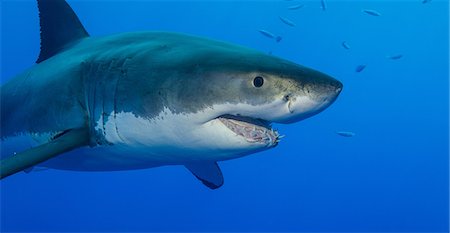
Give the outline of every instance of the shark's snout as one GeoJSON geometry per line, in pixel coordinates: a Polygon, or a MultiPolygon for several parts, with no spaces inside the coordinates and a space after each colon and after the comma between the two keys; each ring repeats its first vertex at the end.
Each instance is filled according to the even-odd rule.
{"type": "Polygon", "coordinates": [[[328,82],[326,82],[322,84],[317,84],[316,90],[318,91],[314,94],[316,94],[318,98],[322,98],[324,102],[325,101],[330,102],[330,104],[334,102],[342,90],[343,88],[343,84],[339,81],[333,78],[329,77],[327,81],[328,82]]]}
{"type": "Polygon", "coordinates": [[[343,86],[341,82],[334,78],[325,74],[317,72],[312,75],[311,79],[305,82],[303,89],[306,90],[306,94],[312,98],[317,98],[332,99],[337,97],[342,90],[343,86]]]}
{"type": "Polygon", "coordinates": [[[289,113],[277,121],[279,123],[293,123],[307,118],[319,113],[328,107],[336,100],[343,88],[343,84],[339,81],[327,75],[322,75],[299,85],[298,92],[289,92],[284,95],[283,99],[286,103],[286,106],[289,113]]]}

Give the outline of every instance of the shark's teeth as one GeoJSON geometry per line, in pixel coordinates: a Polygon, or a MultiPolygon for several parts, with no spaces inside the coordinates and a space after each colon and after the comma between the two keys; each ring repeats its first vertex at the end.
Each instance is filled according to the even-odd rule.
{"type": "Polygon", "coordinates": [[[248,142],[255,143],[264,143],[267,147],[275,146],[279,141],[279,133],[275,130],[261,126],[262,125],[255,125],[245,121],[240,121],[235,119],[226,118],[222,117],[217,118],[228,128],[238,135],[244,137],[248,142]]]}

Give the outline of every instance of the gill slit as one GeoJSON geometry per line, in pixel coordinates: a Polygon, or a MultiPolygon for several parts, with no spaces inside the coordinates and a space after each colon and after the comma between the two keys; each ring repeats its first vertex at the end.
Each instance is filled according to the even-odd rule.
{"type": "MultiPolygon", "coordinates": [[[[108,116],[105,109],[106,109],[105,105],[107,104],[106,101],[110,101],[108,97],[108,99],[106,99],[108,95],[108,91],[111,91],[109,87],[106,82],[107,82],[111,81],[106,77],[114,77],[114,73],[112,71],[114,70],[114,66],[116,61],[117,60],[113,59],[108,62],[108,64],[104,64],[108,66],[105,73],[108,74],[112,74],[111,76],[107,75],[108,76],[104,77],[103,82],[105,82],[103,86],[102,104],[102,111],[101,113],[103,137],[104,138],[106,139],[106,122],[105,118],[108,117],[108,116]]],[[[113,94],[113,103],[115,99],[115,91],[113,94]]],[[[114,105],[113,108],[112,112],[114,112],[114,105]]],[[[120,75],[119,78],[115,79],[112,80],[116,80],[120,78],[120,75]]],[[[114,89],[116,89],[116,86],[114,86],[114,89]]]]}
{"type": "Polygon", "coordinates": [[[118,139],[123,142],[125,141],[123,137],[121,135],[118,128],[116,118],[117,120],[117,95],[119,84],[121,78],[126,78],[127,76],[127,71],[126,67],[127,61],[131,58],[126,57],[123,62],[120,68],[120,74],[118,78],[116,80],[114,92],[113,97],[113,118],[114,126],[118,139]]]}
{"type": "Polygon", "coordinates": [[[91,62],[87,61],[83,61],[82,64],[82,70],[85,88],[85,102],[86,106],[87,124],[90,134],[90,146],[94,146],[98,144],[97,143],[95,139],[95,129],[94,120],[95,108],[94,110],[95,102],[95,93],[96,85],[95,80],[96,79],[92,80],[93,72],[93,68],[91,62]]]}

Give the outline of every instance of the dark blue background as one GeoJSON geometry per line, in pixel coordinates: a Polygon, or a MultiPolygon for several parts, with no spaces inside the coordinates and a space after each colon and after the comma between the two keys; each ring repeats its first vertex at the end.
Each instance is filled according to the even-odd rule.
{"type": "MultiPolygon", "coordinates": [[[[90,173],[51,170],[27,174],[21,173],[1,181],[1,231],[324,231],[448,231],[448,226],[449,108],[448,93],[449,56],[448,1],[435,0],[423,5],[422,0],[398,1],[328,1],[328,10],[322,11],[319,1],[72,1],[70,3],[91,35],[98,36],[127,31],[146,30],[176,31],[205,36],[253,47],[330,74],[344,83],[344,89],[336,103],[323,113],[296,124],[275,126],[288,136],[275,149],[236,160],[220,163],[226,180],[222,189],[212,191],[203,186],[183,167],[164,167],[139,171],[90,173]],[[279,44],[257,33],[257,29],[265,29],[284,36],[279,44]],[[340,137],[333,132],[346,129],[357,134],[352,138],[340,137]],[[277,16],[288,17],[298,25],[293,28],[283,24],[277,16]],[[382,14],[378,17],[365,15],[361,9],[374,9],[382,14]],[[304,2],[305,8],[290,12],[286,7],[304,2]],[[359,74],[354,71],[359,64],[367,64],[367,68],[359,74]],[[403,54],[403,59],[389,60],[386,55],[403,54]],[[351,50],[344,50],[340,44],[345,40],[351,46],[351,50]]],[[[39,51],[39,28],[37,8],[35,1],[1,1],[1,76],[2,83],[34,64],[39,51]]]]}

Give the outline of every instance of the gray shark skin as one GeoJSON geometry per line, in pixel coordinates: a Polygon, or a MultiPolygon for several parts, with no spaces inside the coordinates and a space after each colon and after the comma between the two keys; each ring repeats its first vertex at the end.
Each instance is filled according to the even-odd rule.
{"type": "MultiPolygon", "coordinates": [[[[279,143],[279,134],[270,127],[270,123],[293,123],[317,114],[333,103],[342,89],[342,84],[330,76],[300,65],[244,47],[214,40],[170,32],[133,32],[101,37],[90,37],[66,2],[62,0],[38,0],[41,17],[41,54],[36,64],[1,87],[1,124],[2,152],[11,155],[17,148],[8,151],[8,142],[24,137],[29,143],[23,150],[33,147],[35,151],[39,151],[38,147],[49,143],[58,144],[58,140],[72,140],[77,141],[68,149],[61,143],[57,151],[66,151],[56,156],[41,159],[39,166],[68,170],[99,171],[138,169],[167,165],[184,165],[209,188],[219,188],[223,183],[223,177],[216,162],[240,157],[272,148],[279,143]],[[49,24],[52,17],[61,17],[63,13],[72,28],[72,36],[48,28],[57,26],[49,24]],[[73,129],[86,129],[88,137],[79,138],[78,134],[70,136],[73,129]]],[[[38,164],[25,164],[21,161],[21,167],[38,164]]],[[[46,154],[32,151],[27,154],[46,154]]],[[[15,168],[19,162],[11,162],[15,168]]]]}

